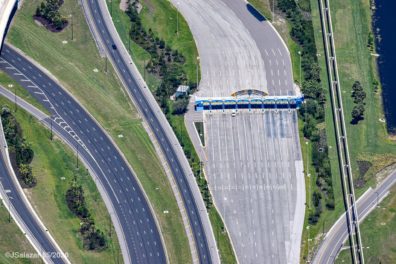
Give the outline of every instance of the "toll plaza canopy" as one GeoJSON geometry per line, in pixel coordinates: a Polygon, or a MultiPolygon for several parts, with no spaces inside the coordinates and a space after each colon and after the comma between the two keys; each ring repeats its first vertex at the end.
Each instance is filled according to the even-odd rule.
{"type": "Polygon", "coordinates": [[[259,95],[259,94],[250,93],[246,91],[244,91],[238,94],[234,93],[235,96],[225,97],[195,97],[195,111],[212,110],[220,110],[233,109],[235,110],[242,109],[295,109],[300,107],[304,100],[304,95],[288,96],[267,96],[263,94],[259,95]]]}

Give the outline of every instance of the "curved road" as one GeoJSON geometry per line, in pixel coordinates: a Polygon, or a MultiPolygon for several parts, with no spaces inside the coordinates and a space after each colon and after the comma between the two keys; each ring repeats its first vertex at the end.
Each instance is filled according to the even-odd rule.
{"type": "MultiPolygon", "coordinates": [[[[67,259],[62,258],[63,254],[54,243],[56,243],[51,239],[47,230],[44,230],[42,225],[37,220],[28,204],[29,203],[23,195],[21,195],[22,189],[18,186],[19,184],[12,174],[10,164],[6,165],[8,161],[6,145],[4,135],[1,135],[1,143],[5,144],[1,146],[0,169],[0,181],[1,187],[6,192],[1,194],[7,196],[7,198],[3,197],[7,206],[16,219],[15,220],[22,229],[34,247],[42,257],[46,263],[70,263],[67,259]]],[[[0,133],[3,133],[2,129],[0,133]]]]}
{"type": "MultiPolygon", "coordinates": [[[[328,264],[333,263],[339,252],[343,244],[348,237],[348,230],[346,221],[346,217],[345,212],[333,226],[330,230],[326,235],[313,259],[313,263],[322,264],[328,264]]],[[[370,189],[356,201],[357,206],[357,210],[359,217],[360,222],[374,209],[381,200],[385,198],[389,191],[393,186],[396,182],[396,171],[394,171],[379,185],[374,189],[370,189]]]]}
{"type": "Polygon", "coordinates": [[[97,177],[96,182],[113,221],[121,247],[125,263],[165,263],[167,260],[162,241],[157,225],[145,196],[131,169],[113,142],[89,114],[80,106],[76,100],[45,72],[10,46],[5,44],[2,51],[0,62],[0,68],[30,92],[51,114],[51,118],[48,122],[61,126],[64,134],[68,134],[80,157],[87,161],[91,169],[97,177]]]}
{"type": "Polygon", "coordinates": [[[208,218],[207,212],[197,186],[195,179],[183,153],[170,127],[153,97],[144,85],[142,85],[136,72],[132,69],[129,55],[125,52],[125,48],[122,43],[112,23],[104,1],[97,1],[89,0],[86,5],[90,12],[95,27],[100,38],[100,41],[106,50],[109,57],[138,109],[150,127],[158,142],[165,156],[176,181],[182,196],[193,234],[200,263],[210,263],[219,261],[217,249],[213,234],[208,218]],[[118,48],[113,48],[114,44],[118,48]]]}

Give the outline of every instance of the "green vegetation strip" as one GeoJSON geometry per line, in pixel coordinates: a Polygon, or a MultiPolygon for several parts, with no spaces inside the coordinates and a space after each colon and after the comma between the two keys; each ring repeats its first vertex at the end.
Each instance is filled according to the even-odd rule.
{"type": "MultiPolygon", "coordinates": [[[[122,258],[121,253],[116,236],[112,235],[114,231],[110,221],[110,217],[93,181],[85,168],[82,167],[76,168],[76,155],[57,139],[53,140],[50,139],[50,132],[46,129],[31,116],[18,107],[17,111],[12,113],[21,132],[29,143],[31,148],[34,152],[34,157],[31,163],[32,173],[37,181],[35,186],[24,191],[39,216],[64,252],[68,254],[72,263],[118,263],[122,258]],[[66,198],[66,192],[73,180],[74,179],[84,190],[86,205],[89,209],[91,217],[95,220],[96,227],[102,230],[106,233],[105,237],[108,248],[100,251],[94,250],[86,250],[84,246],[84,238],[80,234],[80,219],[73,214],[68,208],[66,198]]],[[[9,107],[12,102],[0,97],[0,104],[2,108],[9,107]]]]}
{"type": "Polygon", "coordinates": [[[214,229],[216,229],[215,236],[219,249],[221,260],[227,263],[236,263],[236,259],[227,233],[221,218],[213,205],[206,180],[201,170],[200,161],[185,127],[183,112],[176,109],[180,107],[175,103],[170,100],[169,96],[174,92],[177,85],[184,82],[191,85],[193,89],[199,74],[197,67],[197,61],[198,53],[192,35],[186,22],[173,6],[168,1],[152,0],[148,0],[140,1],[143,7],[137,19],[137,14],[129,15],[119,9],[120,0],[107,1],[108,6],[117,30],[126,46],[130,51],[132,57],[139,70],[144,77],[149,86],[151,91],[155,94],[171,125],[182,147],[195,175],[206,205],[208,209],[211,222],[214,229]],[[175,72],[167,71],[173,76],[162,76],[156,71],[152,71],[152,64],[148,64],[149,61],[156,61],[162,52],[158,53],[161,45],[169,47],[168,52],[179,54],[183,57],[183,63],[180,63],[183,73],[179,70],[175,72]],[[135,36],[131,39],[128,38],[131,31],[139,35],[139,37],[135,36]],[[142,23],[139,27],[135,25],[131,28],[131,20],[135,23],[142,23]],[[170,77],[170,79],[179,78],[173,82],[166,81],[170,77]],[[164,93],[164,84],[167,88],[165,90],[171,90],[164,93]],[[153,40],[142,40],[142,38],[147,38],[153,40]],[[147,31],[144,34],[142,30],[147,31]],[[154,53],[153,46],[156,51],[154,53]],[[174,74],[178,72],[182,74],[174,74]]]}
{"type": "MultiPolygon", "coordinates": [[[[374,185],[378,179],[375,176],[378,171],[396,161],[395,144],[387,135],[385,124],[379,121],[383,116],[380,93],[380,87],[378,86],[375,59],[371,54],[373,48],[371,26],[370,7],[368,1],[346,1],[336,0],[331,2],[331,7],[337,58],[343,96],[343,103],[346,121],[351,161],[355,182],[355,190],[358,197],[369,187],[374,185]],[[364,100],[365,107],[364,116],[358,123],[352,122],[352,111],[355,106],[353,92],[354,85],[358,80],[366,96],[364,100]]],[[[311,226],[309,238],[315,239],[315,243],[310,243],[311,247],[317,244],[322,232],[329,229],[344,210],[339,176],[337,166],[331,108],[326,106],[326,129],[329,141],[329,154],[332,165],[334,192],[335,190],[335,208],[333,212],[328,211],[323,213],[320,222],[315,226],[311,226]]],[[[318,10],[318,4],[316,0],[311,0],[314,30],[321,68],[325,69],[322,35],[318,10]]],[[[327,78],[322,70],[322,81],[327,78]]],[[[304,246],[304,255],[308,250],[306,244],[304,246]]],[[[308,239],[306,230],[304,239],[308,239]]]]}
{"type": "Polygon", "coordinates": [[[68,91],[72,93],[106,130],[115,141],[136,173],[138,178],[142,184],[157,217],[171,263],[190,263],[191,259],[187,237],[185,233],[180,213],[170,185],[152,144],[136,112],[113,69],[109,63],[107,74],[105,72],[105,59],[100,57],[88,27],[80,5],[77,0],[64,1],[59,12],[73,22],[73,35],[71,24],[60,32],[54,33],[37,24],[33,19],[37,6],[42,2],[37,0],[23,2],[22,8],[18,11],[8,34],[7,41],[20,49],[50,71],[68,91]],[[163,214],[166,210],[169,214],[163,214]]]}
{"type": "MultiPolygon", "coordinates": [[[[370,213],[360,226],[362,241],[364,248],[365,263],[396,263],[396,238],[395,234],[396,226],[396,187],[393,187],[390,191],[390,193],[379,205],[374,211],[370,213]]],[[[349,250],[343,250],[336,259],[335,263],[348,263],[352,262],[349,250]]]]}
{"type": "Polygon", "coordinates": [[[0,263],[5,264],[33,264],[44,263],[40,258],[18,258],[15,256],[35,254],[38,254],[35,250],[19,228],[13,221],[9,222],[9,214],[7,210],[1,202],[0,209],[0,231],[1,235],[0,244],[0,263]]]}
{"type": "MultiPolygon", "coordinates": [[[[294,81],[303,85],[307,83],[307,67],[303,67],[303,62],[307,65],[313,61],[315,65],[313,65],[320,75],[315,74],[317,80],[322,80],[315,83],[308,81],[310,87],[317,87],[326,100],[320,107],[319,114],[315,112],[315,117],[321,117],[316,120],[309,116],[310,122],[308,128],[300,114],[299,123],[301,148],[306,174],[311,175],[305,179],[307,202],[307,207],[302,239],[301,252],[301,262],[306,261],[308,257],[313,252],[312,248],[316,245],[326,230],[328,230],[344,209],[342,199],[340,180],[338,172],[338,162],[336,150],[332,113],[330,105],[327,101],[329,100],[329,91],[327,87],[327,78],[325,67],[324,56],[320,56],[320,52],[323,50],[321,32],[317,30],[320,27],[317,10],[317,0],[306,0],[298,1],[298,5],[288,0],[281,0],[277,1],[267,0],[253,0],[251,1],[263,14],[271,14],[275,8],[275,21],[273,24],[287,44],[290,51],[293,68],[294,81]],[[317,169],[313,166],[315,162],[317,166],[319,162],[325,164],[327,172],[331,169],[331,175],[326,178],[327,183],[331,181],[334,201],[328,200],[330,209],[323,205],[322,201],[318,200],[317,169]],[[326,150],[328,159],[320,151],[318,156],[314,161],[313,157],[318,154],[318,147],[304,137],[304,126],[305,128],[305,134],[318,135],[316,131],[320,130],[322,136],[326,134],[327,149],[322,149],[319,151],[326,150]],[[314,215],[319,212],[320,208],[316,209],[313,204],[321,208],[320,218],[314,215]],[[295,15],[291,14],[293,9],[298,9],[295,15]],[[318,51],[316,55],[315,47],[314,46],[316,44],[318,51]],[[303,38],[304,42],[301,41],[301,36],[307,36],[303,38]],[[318,221],[312,225],[312,220],[318,221]],[[305,48],[301,47],[300,44],[303,46],[305,41],[305,48]],[[321,122],[323,117],[323,114],[325,122],[321,122]],[[312,17],[309,14],[311,9],[312,17]],[[285,20],[285,16],[290,16],[285,20]],[[305,15],[302,18],[301,13],[305,15]],[[334,209],[330,208],[334,205],[334,209]]],[[[317,103],[313,102],[309,102],[309,107],[303,107],[302,114],[307,109],[311,114],[317,107],[317,103]]]]}
{"type": "Polygon", "coordinates": [[[194,122],[194,125],[198,134],[199,137],[202,145],[205,146],[205,142],[204,129],[204,123],[202,122],[194,122]]]}

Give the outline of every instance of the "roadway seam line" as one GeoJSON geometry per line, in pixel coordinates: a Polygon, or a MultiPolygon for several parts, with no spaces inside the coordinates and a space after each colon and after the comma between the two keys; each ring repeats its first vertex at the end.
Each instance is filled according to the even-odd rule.
{"type": "MultiPolygon", "coordinates": [[[[64,89],[59,80],[53,75],[45,68],[25,54],[25,53],[12,45],[8,43],[7,44],[11,47],[18,53],[35,66],[45,74],[54,82],[77,103],[85,112],[97,125],[108,138],[115,148],[120,154],[124,159],[125,163],[130,167],[129,164],[112,139],[96,120],[79,102],[67,89],[64,89]]],[[[106,207],[113,209],[112,213],[117,221],[112,223],[118,223],[118,225],[114,225],[116,230],[117,236],[125,238],[123,241],[126,241],[125,235],[123,231],[122,231],[120,219],[119,219],[114,206],[113,206],[112,202],[108,202],[108,206],[106,207]]],[[[127,255],[129,260],[131,259],[128,247],[121,241],[120,242],[121,251],[123,252],[123,255],[127,255]]],[[[105,194],[108,200],[111,201],[104,187],[105,186],[100,186],[103,190],[101,194],[105,194]]],[[[75,145],[70,142],[65,138],[65,142],[73,149],[75,145]]],[[[97,161],[93,159],[96,163],[99,169],[103,172],[97,161]]],[[[86,161],[86,166],[92,168],[88,164],[86,161]]],[[[24,80],[26,81],[33,82],[30,80],[24,80]]],[[[54,106],[50,107],[55,110],[54,106]]],[[[97,178],[101,184],[99,177],[97,178]]],[[[108,214],[111,214],[110,209],[108,214]]],[[[103,199],[105,202],[106,204],[106,199],[103,199]]],[[[40,89],[36,84],[35,86],[40,89]]],[[[44,122],[48,127],[49,125],[44,122]]],[[[91,175],[97,175],[92,173],[91,175]]],[[[128,262],[124,258],[124,261],[128,262]]]]}
{"type": "MultiPolygon", "coordinates": [[[[108,194],[100,179],[93,168],[83,155],[79,155],[80,159],[88,170],[95,183],[106,206],[113,223],[118,223],[118,225],[114,225],[116,232],[118,237],[123,237],[125,241],[124,231],[118,230],[121,226],[119,218],[108,194]]],[[[48,129],[52,127],[46,120],[47,118],[50,119],[50,117],[42,112],[34,106],[27,102],[23,99],[17,96],[17,104],[25,110],[31,114],[41,123],[48,129]],[[31,107],[35,112],[39,113],[45,117],[41,117],[35,113],[32,113],[27,106],[31,107]]],[[[54,125],[53,131],[59,138],[65,144],[69,146],[73,151],[74,144],[65,137],[56,128],[54,125]]],[[[97,161],[91,156],[91,157],[103,174],[103,172],[97,161]]],[[[10,93],[13,98],[14,94],[10,92],[5,88],[0,86],[0,89],[4,89],[10,93]]],[[[3,93],[1,94],[9,100],[13,99],[3,93]]],[[[119,241],[121,249],[122,247],[122,242],[119,241]]],[[[58,125],[61,129],[63,128],[58,125]]]]}

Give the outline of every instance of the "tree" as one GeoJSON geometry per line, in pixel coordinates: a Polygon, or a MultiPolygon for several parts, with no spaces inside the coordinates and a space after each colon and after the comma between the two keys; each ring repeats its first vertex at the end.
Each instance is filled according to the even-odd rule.
{"type": "Polygon", "coordinates": [[[26,186],[31,187],[32,187],[36,184],[36,180],[33,176],[31,167],[27,164],[20,164],[18,172],[19,172],[19,175],[26,186]]]}
{"type": "Polygon", "coordinates": [[[363,102],[366,97],[366,93],[363,89],[360,82],[356,80],[352,87],[352,98],[354,98],[354,103],[358,104],[359,103],[363,103],[363,102]]]}
{"type": "Polygon", "coordinates": [[[67,20],[60,15],[59,9],[63,2],[62,0],[45,0],[47,1],[43,2],[37,7],[35,16],[40,17],[46,20],[48,24],[48,25],[45,26],[50,26],[51,28],[55,28],[56,30],[60,30],[64,28],[67,24],[67,20]]]}
{"type": "Polygon", "coordinates": [[[174,102],[173,107],[172,113],[177,115],[181,115],[185,113],[189,102],[188,99],[189,98],[181,98],[179,99],[178,99],[174,102]]]}
{"type": "Polygon", "coordinates": [[[361,103],[356,105],[355,105],[352,111],[352,123],[357,123],[364,118],[364,113],[365,109],[363,104],[361,103]]]}

